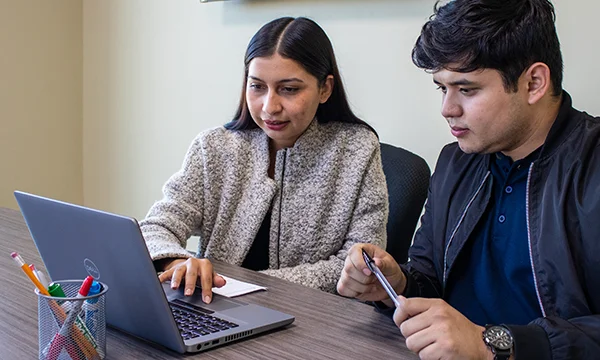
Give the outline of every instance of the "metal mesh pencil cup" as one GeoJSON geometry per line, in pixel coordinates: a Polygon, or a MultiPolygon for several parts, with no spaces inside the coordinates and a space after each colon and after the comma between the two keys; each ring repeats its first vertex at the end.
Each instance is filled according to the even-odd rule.
{"type": "Polygon", "coordinates": [[[47,296],[39,293],[37,289],[35,291],[38,297],[39,354],[39,360],[90,360],[104,359],[106,352],[106,330],[105,295],[109,288],[104,283],[100,283],[101,289],[99,293],[84,297],[78,297],[78,292],[83,282],[82,280],[65,280],[61,281],[54,281],[51,286],[59,286],[65,297],[47,296]]]}

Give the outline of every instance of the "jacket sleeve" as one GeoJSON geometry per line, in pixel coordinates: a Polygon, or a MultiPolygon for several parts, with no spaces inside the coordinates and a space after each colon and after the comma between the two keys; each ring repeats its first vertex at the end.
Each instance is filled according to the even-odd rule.
{"type": "Polygon", "coordinates": [[[433,259],[434,246],[432,243],[432,230],[430,225],[433,209],[431,191],[431,186],[430,186],[425,206],[425,210],[424,214],[421,218],[421,226],[416,232],[413,244],[409,250],[409,262],[400,266],[406,278],[407,282],[405,289],[402,295],[406,297],[416,297],[441,298],[442,294],[441,287],[441,283],[437,276],[433,259]]]}
{"type": "MultiPolygon", "coordinates": [[[[446,162],[444,154],[446,147],[441,153],[430,181],[427,198],[424,209],[424,213],[421,219],[421,224],[415,235],[413,242],[409,250],[409,259],[407,263],[400,266],[407,279],[406,287],[402,295],[409,297],[441,298],[442,294],[442,290],[441,279],[439,279],[435,264],[435,252],[437,247],[442,246],[434,243],[433,232],[434,220],[436,216],[435,199],[436,187],[437,189],[441,171],[442,172],[446,162]]],[[[436,254],[440,257],[444,254],[436,254]]]]}
{"type": "Polygon", "coordinates": [[[515,355],[515,360],[528,359],[533,358],[543,360],[591,359],[597,357],[600,352],[600,315],[591,315],[570,319],[563,319],[556,317],[539,318],[527,325],[520,326],[508,325],[514,337],[515,355]]]}
{"type": "Polygon", "coordinates": [[[336,253],[325,260],[321,260],[313,264],[302,264],[297,266],[278,269],[272,269],[261,271],[264,273],[325,291],[335,293],[337,282],[342,271],[345,259],[350,248],[355,244],[361,242],[371,243],[386,248],[386,226],[388,214],[388,198],[386,182],[381,163],[381,155],[378,143],[373,150],[361,182],[356,202],[342,248],[336,253]]]}
{"type": "Polygon", "coordinates": [[[188,239],[197,228],[201,225],[203,205],[203,193],[197,189],[202,189],[203,175],[202,144],[199,136],[194,141],[188,150],[181,169],[170,178],[163,187],[163,198],[151,207],[145,219],[140,222],[140,227],[150,254],[153,260],[168,258],[188,258],[193,256],[185,248],[188,239]]]}

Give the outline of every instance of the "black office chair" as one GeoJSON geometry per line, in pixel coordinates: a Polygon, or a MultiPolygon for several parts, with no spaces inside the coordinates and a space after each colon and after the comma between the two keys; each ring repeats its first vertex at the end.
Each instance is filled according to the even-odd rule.
{"type": "Polygon", "coordinates": [[[398,263],[405,263],[408,258],[408,252],[427,194],[431,172],[428,165],[423,158],[404,149],[387,144],[381,143],[381,151],[382,163],[389,194],[389,214],[387,228],[387,252],[391,254],[398,263]]]}

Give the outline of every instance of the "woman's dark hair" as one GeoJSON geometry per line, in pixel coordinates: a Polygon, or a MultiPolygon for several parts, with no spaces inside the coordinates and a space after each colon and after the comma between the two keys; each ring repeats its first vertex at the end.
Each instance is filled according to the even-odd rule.
{"type": "Polygon", "coordinates": [[[242,92],[237,111],[232,121],[226,124],[225,128],[232,130],[238,130],[258,128],[252,118],[247,105],[245,92],[246,90],[249,65],[252,60],[257,57],[270,57],[276,53],[283,57],[296,61],[309,73],[317,79],[320,86],[324,85],[327,76],[333,75],[333,89],[329,98],[324,104],[319,104],[316,114],[319,123],[336,122],[354,123],[365,125],[375,133],[374,129],[355,115],[350,108],[342,82],[331,43],[326,34],[320,26],[312,20],[302,17],[295,18],[285,17],[271,21],[260,28],[250,41],[245,54],[245,69],[242,92]]]}
{"type": "Polygon", "coordinates": [[[423,27],[412,52],[412,58],[415,66],[433,72],[443,69],[461,72],[468,72],[486,68],[498,70],[503,78],[505,90],[516,92],[518,80],[524,71],[535,62],[545,63],[550,70],[554,96],[559,96],[562,92],[563,62],[558,37],[556,32],[554,6],[547,0],[455,0],[441,6],[439,0],[434,7],[434,13],[423,27]]]}

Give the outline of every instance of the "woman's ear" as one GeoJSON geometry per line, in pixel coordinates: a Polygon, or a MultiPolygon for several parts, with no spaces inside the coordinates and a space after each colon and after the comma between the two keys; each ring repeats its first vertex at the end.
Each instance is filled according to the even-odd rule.
{"type": "Polygon", "coordinates": [[[334,79],[333,75],[328,75],[324,81],[323,82],[320,88],[320,103],[322,104],[326,102],[328,100],[332,93],[334,84],[334,79]]]}

